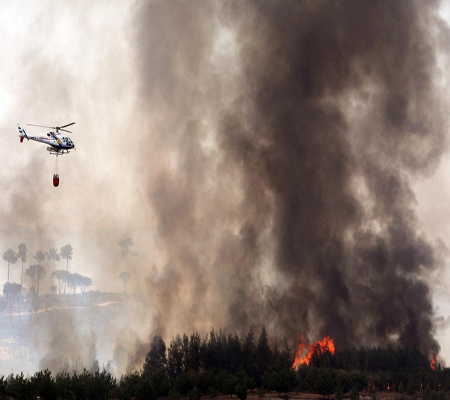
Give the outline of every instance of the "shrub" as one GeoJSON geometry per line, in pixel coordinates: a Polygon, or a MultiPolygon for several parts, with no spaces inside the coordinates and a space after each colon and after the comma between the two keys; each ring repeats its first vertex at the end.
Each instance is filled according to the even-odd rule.
{"type": "Polygon", "coordinates": [[[18,373],[15,377],[12,373],[7,379],[7,394],[17,400],[26,400],[33,397],[32,394],[31,387],[30,383],[28,379],[24,377],[23,372],[19,375],[18,373]]]}
{"type": "Polygon", "coordinates": [[[350,395],[350,400],[359,400],[359,393],[358,386],[357,388],[356,386],[352,388],[350,395]]]}
{"type": "MultiPolygon", "coordinates": [[[[128,375],[122,376],[119,382],[118,386],[116,390],[116,397],[125,400],[129,400],[133,397],[137,396],[139,392],[140,387],[142,384],[142,379],[139,373],[136,372],[128,375]]],[[[66,398],[66,396],[60,394],[59,390],[58,393],[62,398],[66,398]]]]}
{"type": "Polygon", "coordinates": [[[181,397],[179,393],[174,389],[170,390],[168,397],[171,400],[180,400],[181,397]]]}
{"type": "Polygon", "coordinates": [[[265,397],[266,391],[264,388],[265,387],[259,387],[257,390],[257,394],[260,399],[265,397]]]}
{"type": "Polygon", "coordinates": [[[141,383],[138,388],[137,398],[140,400],[157,400],[158,396],[153,383],[150,377],[146,375],[142,375],[141,383]]]}
{"type": "Polygon", "coordinates": [[[247,398],[247,386],[246,386],[243,384],[237,384],[235,387],[235,392],[237,396],[240,400],[246,400],[247,398]]]}
{"type": "Polygon", "coordinates": [[[233,394],[235,392],[235,388],[237,384],[237,381],[235,377],[231,375],[230,375],[224,380],[223,385],[223,390],[225,394],[229,394],[231,398],[233,394]]]}
{"type": "Polygon", "coordinates": [[[187,372],[183,371],[176,377],[173,385],[177,392],[179,393],[183,396],[187,396],[188,392],[194,388],[195,384],[194,377],[190,374],[187,372]]]}
{"type": "Polygon", "coordinates": [[[212,385],[209,389],[208,394],[211,399],[215,399],[219,394],[218,390],[213,386],[212,385]]]}
{"type": "Polygon", "coordinates": [[[340,384],[336,387],[335,392],[335,399],[338,400],[342,400],[344,396],[344,392],[342,387],[340,384]]]}
{"type": "Polygon", "coordinates": [[[36,397],[39,397],[51,400],[57,398],[55,387],[50,371],[47,369],[43,371],[36,372],[35,375],[30,378],[30,383],[31,389],[33,393],[36,397]]]}
{"type": "Polygon", "coordinates": [[[201,393],[199,389],[198,389],[196,385],[193,389],[188,392],[188,399],[191,400],[201,400],[201,393]]]}

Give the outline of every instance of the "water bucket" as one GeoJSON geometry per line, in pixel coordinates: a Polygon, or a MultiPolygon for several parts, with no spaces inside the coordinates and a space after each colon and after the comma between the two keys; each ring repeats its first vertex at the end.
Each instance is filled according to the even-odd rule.
{"type": "Polygon", "coordinates": [[[58,174],[54,174],[53,177],[53,184],[55,187],[59,186],[59,176],[58,174]]]}

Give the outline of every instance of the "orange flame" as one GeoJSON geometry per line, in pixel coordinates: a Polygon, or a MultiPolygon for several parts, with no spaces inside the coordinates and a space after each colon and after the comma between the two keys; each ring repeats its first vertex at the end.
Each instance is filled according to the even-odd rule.
{"type": "Polygon", "coordinates": [[[390,389],[390,385],[388,382],[387,387],[387,391],[391,390],[390,389]]]}
{"type": "Polygon", "coordinates": [[[436,369],[436,364],[435,355],[433,355],[430,367],[431,369],[431,370],[435,371],[436,369]]]}
{"type": "Polygon", "coordinates": [[[309,365],[311,359],[314,354],[322,354],[327,351],[334,355],[335,351],[334,340],[327,336],[321,341],[316,342],[314,345],[310,344],[308,345],[309,351],[308,355],[302,358],[301,355],[305,346],[303,342],[303,335],[300,333],[298,350],[297,350],[294,363],[293,362],[292,368],[297,368],[301,365],[309,365]]]}

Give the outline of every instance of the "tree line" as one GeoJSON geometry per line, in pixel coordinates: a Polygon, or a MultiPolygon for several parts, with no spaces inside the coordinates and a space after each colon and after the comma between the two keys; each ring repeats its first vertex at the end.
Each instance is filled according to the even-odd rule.
{"type": "Polygon", "coordinates": [[[124,375],[118,380],[106,369],[100,370],[98,365],[91,369],[73,373],[61,372],[53,376],[48,370],[40,371],[29,377],[19,374],[0,378],[0,398],[31,399],[39,396],[44,399],[106,399],[110,398],[125,399],[135,398],[152,400],[161,399],[178,400],[182,397],[192,400],[199,400],[203,395],[213,399],[220,394],[235,396],[241,400],[245,400],[250,389],[261,398],[270,396],[269,392],[287,393],[292,391],[317,393],[326,396],[334,394],[335,400],[342,400],[346,392],[352,400],[358,399],[361,391],[369,392],[375,399],[377,390],[412,394],[420,392],[424,400],[445,400],[445,392],[450,392],[450,369],[438,367],[432,371],[428,358],[416,348],[368,348],[336,350],[335,355],[327,351],[313,354],[309,365],[304,365],[296,370],[292,368],[295,353],[288,345],[286,340],[275,342],[270,346],[265,328],[263,326],[258,338],[251,329],[243,339],[236,334],[228,334],[212,329],[203,339],[197,332],[172,338],[168,348],[161,336],[154,336],[140,371],[124,375]]]}
{"type": "MultiPolygon", "coordinates": [[[[60,248],[62,249],[58,252],[56,248],[50,248],[47,252],[37,251],[33,257],[36,260],[37,264],[28,269],[30,277],[35,275],[35,270],[40,270],[42,271],[36,274],[43,276],[41,263],[46,259],[52,261],[52,274],[55,270],[54,267],[56,262],[60,261],[61,257],[66,260],[66,271],[68,271],[68,263],[72,258],[73,250],[72,245],[68,244],[60,248]],[[41,268],[36,267],[41,265],[41,268]]],[[[23,279],[24,265],[27,261],[27,247],[25,243],[21,243],[18,247],[18,251],[16,253],[13,249],[9,248],[3,253],[3,258],[7,263],[8,277],[6,282],[10,282],[10,266],[16,264],[19,259],[22,265],[20,286],[23,286],[23,279]]]]}
{"type": "Polygon", "coordinates": [[[2,258],[7,262],[8,274],[8,278],[3,287],[3,294],[9,298],[10,318],[12,326],[12,313],[11,311],[13,299],[17,300],[17,304],[19,312],[19,319],[21,319],[20,308],[20,297],[23,290],[23,281],[24,275],[29,278],[30,286],[27,295],[31,305],[33,312],[37,312],[41,281],[48,271],[42,264],[46,259],[52,263],[52,284],[49,291],[53,294],[60,293],[64,288],[64,293],[67,286],[71,288],[76,293],[77,288],[84,292],[89,287],[93,284],[92,279],[81,275],[77,273],[71,273],[68,271],[69,267],[69,262],[72,258],[73,252],[73,247],[69,244],[62,246],[60,251],[52,247],[47,252],[37,251],[33,257],[37,262],[24,270],[24,265],[27,261],[27,247],[25,243],[21,243],[18,247],[17,252],[10,248],[5,251],[2,258]],[[10,282],[10,266],[16,264],[20,259],[22,267],[21,274],[21,283],[10,282]],[[59,262],[61,258],[66,259],[66,268],[62,270],[55,270],[55,262],[59,262]],[[58,287],[54,284],[55,280],[58,282],[58,287]]]}
{"type": "MultiPolygon", "coordinates": [[[[33,257],[38,262],[25,270],[25,274],[29,276],[31,280],[31,286],[34,292],[38,294],[40,280],[48,271],[40,264],[46,259],[52,262],[52,284],[49,291],[54,294],[58,292],[59,295],[63,289],[65,291],[67,286],[71,287],[75,292],[77,288],[84,290],[92,284],[91,278],[83,277],[78,274],[72,274],[64,273],[64,269],[55,271],[55,262],[59,262],[61,258],[66,260],[66,266],[65,271],[68,272],[69,268],[69,261],[72,259],[73,251],[72,245],[68,244],[61,247],[60,251],[53,247],[46,252],[41,251],[37,251],[33,257]],[[58,282],[58,287],[54,283],[55,278],[58,282]]],[[[27,261],[27,247],[25,243],[21,243],[18,247],[17,252],[10,248],[3,253],[3,258],[7,263],[7,283],[10,283],[10,268],[20,260],[22,268],[21,272],[20,291],[23,286],[24,265],[27,261]]],[[[119,279],[123,282],[124,290],[125,297],[127,293],[127,284],[131,276],[129,269],[129,258],[138,256],[138,253],[133,251],[134,242],[131,238],[127,238],[120,241],[119,244],[125,263],[124,271],[120,272],[119,279]]],[[[4,294],[9,294],[13,288],[8,285],[4,294]]]]}

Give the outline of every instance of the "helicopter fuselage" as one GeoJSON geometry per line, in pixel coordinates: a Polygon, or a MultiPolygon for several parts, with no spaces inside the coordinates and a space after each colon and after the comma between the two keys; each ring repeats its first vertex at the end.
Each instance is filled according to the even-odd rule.
{"type": "Polygon", "coordinates": [[[40,137],[28,135],[29,139],[49,145],[57,151],[62,150],[68,150],[72,149],[76,146],[68,136],[64,136],[60,133],[54,132],[50,132],[43,136],[38,136],[40,137]]]}

